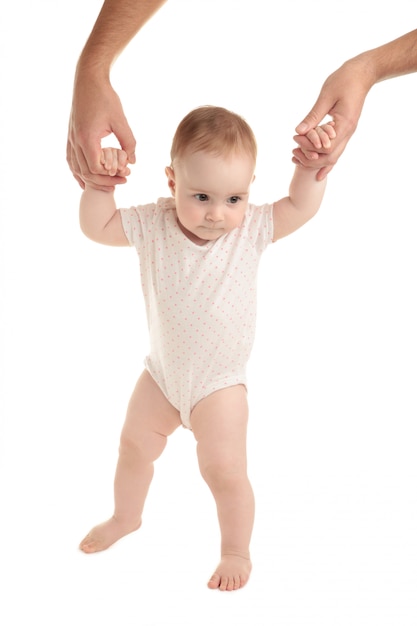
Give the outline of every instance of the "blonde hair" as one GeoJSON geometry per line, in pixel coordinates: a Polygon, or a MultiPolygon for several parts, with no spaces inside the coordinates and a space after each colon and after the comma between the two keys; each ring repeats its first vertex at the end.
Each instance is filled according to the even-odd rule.
{"type": "Polygon", "coordinates": [[[217,156],[230,154],[231,152],[242,151],[247,152],[256,163],[257,151],[257,146],[254,134],[247,122],[239,115],[224,108],[210,105],[206,105],[197,108],[188,113],[179,124],[174,136],[171,149],[171,163],[180,158],[188,151],[194,152],[205,151],[217,156]]]}

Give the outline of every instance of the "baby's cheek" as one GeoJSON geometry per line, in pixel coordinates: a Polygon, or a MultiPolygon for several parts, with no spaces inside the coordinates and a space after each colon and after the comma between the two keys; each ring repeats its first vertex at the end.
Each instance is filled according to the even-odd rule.
{"type": "Polygon", "coordinates": [[[191,210],[186,213],[187,217],[190,222],[190,223],[199,224],[204,218],[204,213],[202,212],[197,211],[193,210],[191,210]]]}
{"type": "Polygon", "coordinates": [[[236,221],[235,227],[237,227],[241,226],[244,220],[247,209],[247,205],[244,209],[238,212],[235,217],[235,223],[236,221]]]}

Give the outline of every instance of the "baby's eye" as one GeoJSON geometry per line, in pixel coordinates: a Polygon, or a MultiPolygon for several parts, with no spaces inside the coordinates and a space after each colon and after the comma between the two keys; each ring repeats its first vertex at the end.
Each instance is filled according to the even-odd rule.
{"type": "Polygon", "coordinates": [[[241,198],[238,196],[231,196],[228,200],[228,202],[232,204],[236,204],[241,198]]]}
{"type": "Polygon", "coordinates": [[[197,194],[196,193],[194,197],[201,202],[205,202],[209,199],[208,198],[207,194],[201,193],[197,194]]]}

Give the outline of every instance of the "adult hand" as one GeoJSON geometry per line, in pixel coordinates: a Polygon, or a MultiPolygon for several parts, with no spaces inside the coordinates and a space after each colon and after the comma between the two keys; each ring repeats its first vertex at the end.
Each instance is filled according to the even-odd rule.
{"type": "Polygon", "coordinates": [[[317,174],[317,180],[324,179],[336,163],[356,129],[366,96],[375,80],[364,65],[356,58],[345,63],[327,78],[323,85],[316,103],[304,119],[296,128],[297,134],[294,138],[299,147],[293,150],[294,159],[305,167],[320,168],[317,174]],[[332,140],[330,147],[321,146],[320,142],[312,143],[305,135],[314,128],[318,126],[327,114],[333,119],[336,138],[332,140]]]}
{"type": "Polygon", "coordinates": [[[101,139],[113,133],[119,142],[121,147],[127,154],[129,164],[135,163],[135,153],[136,141],[126,119],[119,97],[108,80],[100,81],[90,76],[77,77],[74,88],[72,108],[70,117],[67,144],[67,162],[74,176],[84,190],[86,182],[94,188],[105,191],[114,191],[115,185],[126,183],[126,178],[121,176],[110,176],[100,161],[101,155],[101,139]]]}

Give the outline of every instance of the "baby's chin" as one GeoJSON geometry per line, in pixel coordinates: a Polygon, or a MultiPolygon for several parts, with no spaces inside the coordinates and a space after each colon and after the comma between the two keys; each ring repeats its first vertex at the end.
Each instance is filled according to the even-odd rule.
{"type": "Polygon", "coordinates": [[[202,227],[194,234],[203,240],[208,241],[214,241],[229,233],[230,230],[222,228],[212,228],[202,227]]]}
{"type": "Polygon", "coordinates": [[[186,236],[190,240],[197,244],[202,245],[207,242],[216,240],[228,232],[225,228],[220,228],[200,226],[191,231],[188,229],[178,220],[178,223],[180,228],[186,236]]]}
{"type": "Polygon", "coordinates": [[[206,227],[202,226],[199,230],[199,235],[202,237],[206,237],[209,239],[213,238],[217,238],[228,232],[226,229],[222,228],[218,228],[206,227]]]}

